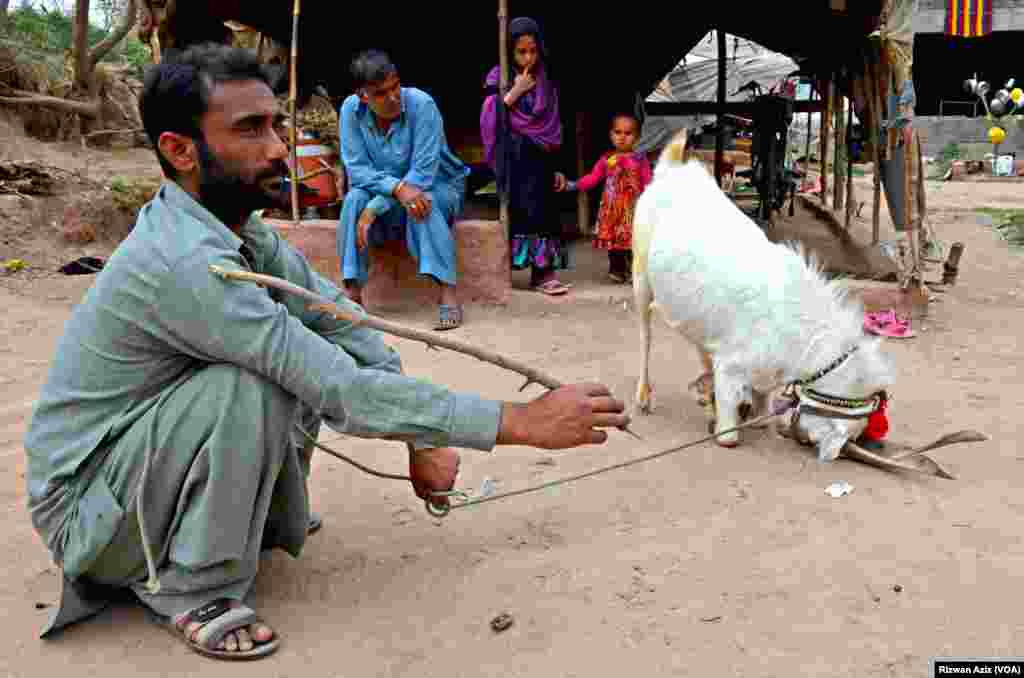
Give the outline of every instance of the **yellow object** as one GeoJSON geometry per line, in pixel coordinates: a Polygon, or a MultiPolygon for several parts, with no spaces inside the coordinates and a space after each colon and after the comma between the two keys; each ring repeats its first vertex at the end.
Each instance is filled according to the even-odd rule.
{"type": "Polygon", "coordinates": [[[1019,104],[1024,97],[1024,91],[1020,88],[1015,88],[1011,91],[1010,96],[1011,100],[1016,104],[1019,104]]]}
{"type": "Polygon", "coordinates": [[[20,259],[11,259],[4,262],[3,266],[5,270],[9,273],[13,273],[22,270],[26,267],[26,263],[20,259]]]}
{"type": "Polygon", "coordinates": [[[996,126],[989,129],[988,134],[990,141],[994,144],[999,144],[1003,142],[1006,137],[1006,133],[1001,127],[996,126]]]}

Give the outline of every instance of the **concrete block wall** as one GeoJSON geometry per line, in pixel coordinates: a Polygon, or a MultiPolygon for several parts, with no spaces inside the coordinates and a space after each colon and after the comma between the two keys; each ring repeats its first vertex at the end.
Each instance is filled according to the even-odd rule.
{"type": "MultiPolygon", "coordinates": [[[[989,143],[987,135],[988,125],[984,119],[959,116],[916,116],[914,120],[915,127],[922,132],[924,155],[935,157],[949,142],[962,143],[989,143]]],[[[1007,121],[1002,125],[1007,134],[1006,140],[1000,145],[1000,153],[1014,153],[1024,158],[1024,131],[1015,121],[1007,121]]]]}

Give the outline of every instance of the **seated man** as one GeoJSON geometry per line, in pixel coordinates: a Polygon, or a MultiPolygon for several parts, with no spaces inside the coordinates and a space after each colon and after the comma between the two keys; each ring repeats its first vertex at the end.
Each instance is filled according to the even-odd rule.
{"type": "Polygon", "coordinates": [[[310,527],[308,478],[312,444],[321,422],[350,435],[407,442],[413,491],[439,505],[447,501],[432,494],[453,487],[460,457],[449,445],[485,450],[510,444],[565,448],[607,440],[603,427],[625,425],[623,406],[600,385],[563,387],[526,404],[502,403],[405,376],[397,353],[375,332],[308,308],[303,300],[250,283],[224,280],[211,273],[210,264],[277,275],[358,313],[358,309],[253,211],[280,203],[287,151],[278,134],[281,114],[262,67],[249,50],[200,45],[148,71],[140,105],[143,122],[168,181],[141,211],[132,233],[119,245],[68,322],[26,436],[28,501],[32,522],[64,573],[61,603],[43,636],[105,607],[112,589],[132,591],[160,624],[197,653],[225,659],[265,656],[278,648],[276,634],[241,602],[254,584],[261,549],[279,547],[298,557],[310,527]]]}
{"type": "Polygon", "coordinates": [[[375,234],[380,241],[403,233],[410,253],[418,261],[419,273],[435,280],[440,287],[440,317],[436,329],[445,330],[460,326],[463,314],[456,297],[456,249],[452,227],[463,206],[468,167],[449,150],[440,113],[432,97],[419,89],[401,87],[397,71],[386,54],[372,49],[357,56],[350,67],[357,93],[344,100],[339,112],[341,157],[349,179],[350,189],[344,200],[338,231],[338,246],[342,277],[351,299],[362,304],[361,288],[368,278],[368,248],[375,234]]]}

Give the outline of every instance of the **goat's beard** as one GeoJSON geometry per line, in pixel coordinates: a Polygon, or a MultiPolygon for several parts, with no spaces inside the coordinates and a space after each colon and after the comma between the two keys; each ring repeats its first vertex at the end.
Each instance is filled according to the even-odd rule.
{"type": "Polygon", "coordinates": [[[201,174],[199,188],[199,198],[202,205],[226,225],[231,226],[244,223],[252,212],[258,209],[277,206],[281,197],[264,186],[269,180],[288,175],[288,166],[280,160],[273,161],[270,167],[249,178],[239,169],[217,156],[203,139],[199,139],[197,146],[201,174]]]}

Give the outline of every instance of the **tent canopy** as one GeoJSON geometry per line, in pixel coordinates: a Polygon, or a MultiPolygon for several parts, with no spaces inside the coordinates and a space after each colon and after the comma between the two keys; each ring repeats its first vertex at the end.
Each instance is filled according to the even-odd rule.
{"type": "MultiPolygon", "coordinates": [[[[766,93],[777,86],[789,75],[798,69],[797,63],[788,56],[769,50],[752,41],[726,34],[726,87],[727,101],[743,101],[749,99],[750,91],[737,91],[751,81],[758,83],[766,93]]],[[[716,101],[718,76],[717,39],[714,31],[706,34],[646,100],[653,102],[684,101],[716,101]]],[[[647,116],[638,150],[646,152],[663,147],[682,127],[692,129],[714,121],[714,115],[688,115],[684,116],[647,116]]]]}

